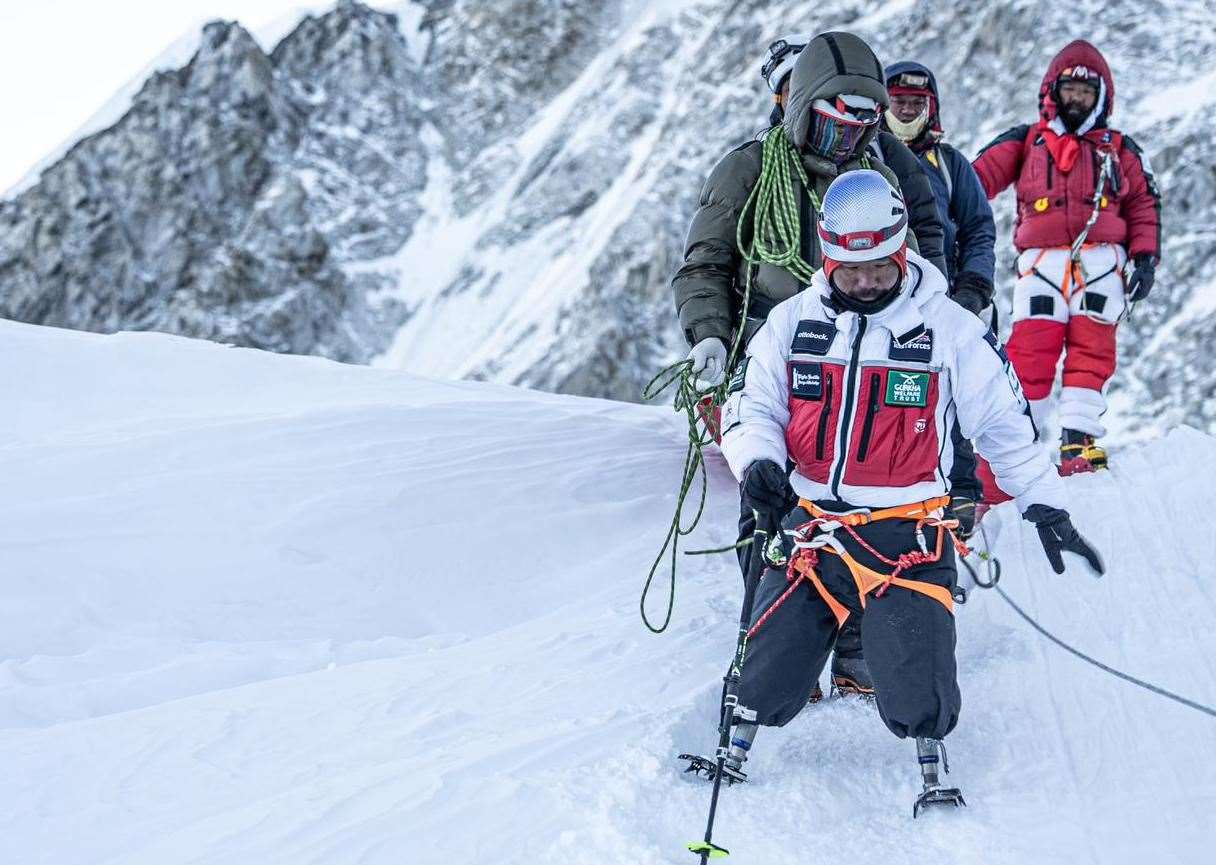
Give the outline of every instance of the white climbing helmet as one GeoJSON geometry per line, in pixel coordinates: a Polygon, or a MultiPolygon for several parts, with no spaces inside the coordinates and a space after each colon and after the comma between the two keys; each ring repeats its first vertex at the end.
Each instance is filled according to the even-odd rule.
{"type": "Polygon", "coordinates": [[[879,172],[868,168],[844,172],[834,180],[824,195],[818,225],[818,234],[828,277],[837,264],[873,261],[891,257],[906,271],[907,210],[903,197],[879,172]]]}
{"type": "Polygon", "coordinates": [[[761,72],[771,92],[775,94],[779,93],[782,82],[791,73],[797,59],[798,54],[805,48],[808,41],[806,37],[799,35],[790,35],[770,43],[768,50],[768,54],[762,66],[761,72]]]}

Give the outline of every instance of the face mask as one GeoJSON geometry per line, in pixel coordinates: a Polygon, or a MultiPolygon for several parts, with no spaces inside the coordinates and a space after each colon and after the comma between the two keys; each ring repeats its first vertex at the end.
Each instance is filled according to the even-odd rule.
{"type": "Polygon", "coordinates": [[[831,288],[830,300],[837,311],[851,311],[861,315],[871,315],[880,312],[892,303],[899,293],[900,284],[898,283],[886,293],[870,301],[864,301],[858,300],[840,290],[833,284],[831,288]]]}
{"type": "MultiPolygon", "coordinates": [[[[836,311],[850,311],[863,315],[871,315],[879,312],[891,304],[899,294],[902,288],[904,280],[904,273],[902,268],[898,271],[893,283],[886,292],[870,300],[861,300],[856,298],[837,287],[836,278],[839,268],[834,268],[828,274],[828,282],[831,290],[829,299],[836,311]]],[[[902,260],[905,251],[898,260],[902,260]]]]}
{"type": "Polygon", "coordinates": [[[929,117],[929,106],[927,103],[921,113],[910,122],[903,122],[889,109],[885,111],[884,115],[887,126],[892,133],[905,143],[916,140],[922,133],[927,125],[929,117]]]}

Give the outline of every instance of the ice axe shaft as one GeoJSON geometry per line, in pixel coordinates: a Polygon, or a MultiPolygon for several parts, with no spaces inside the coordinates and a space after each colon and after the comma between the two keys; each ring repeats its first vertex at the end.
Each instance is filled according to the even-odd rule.
{"type": "Polygon", "coordinates": [[[688,849],[699,856],[701,865],[707,865],[708,859],[729,856],[726,849],[712,843],[712,835],[722,781],[725,761],[729,751],[731,726],[738,703],[737,690],[746,653],[748,633],[759,579],[764,569],[764,557],[770,535],[770,526],[773,521],[772,515],[754,510],[755,526],[752,540],[735,652],[731,664],[725,677],[720,708],[719,739],[709,812],[703,841],[690,843],[688,849]]]}

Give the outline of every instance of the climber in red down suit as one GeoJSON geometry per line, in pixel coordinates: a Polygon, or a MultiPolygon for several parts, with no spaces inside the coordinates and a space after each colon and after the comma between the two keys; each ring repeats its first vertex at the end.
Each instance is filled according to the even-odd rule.
{"type": "Polygon", "coordinates": [[[1115,84],[1106,60],[1092,44],[1077,39],[1054,57],[1039,88],[1040,121],[1016,127],[999,136],[981,152],[973,165],[990,199],[1015,183],[1018,210],[1014,242],[1019,253],[1013,307],[1013,327],[1007,350],[1037,423],[1041,422],[1053,388],[1059,356],[1065,352],[1059,411],[1062,475],[1106,467],[1106,453],[1095,441],[1106,433],[1101,418],[1106,408],[1103,390],[1116,368],[1116,328],[1131,304],[1148,296],[1161,253],[1160,218],[1161,199],[1146,156],[1130,136],[1108,127],[1115,105],[1115,84]]]}

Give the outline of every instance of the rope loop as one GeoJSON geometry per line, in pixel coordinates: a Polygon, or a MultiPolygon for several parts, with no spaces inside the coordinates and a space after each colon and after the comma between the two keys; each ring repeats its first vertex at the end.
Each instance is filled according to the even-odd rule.
{"type": "MultiPolygon", "coordinates": [[[[642,398],[651,403],[673,388],[673,409],[685,415],[688,425],[688,444],[674,514],[660,550],[649,571],[640,598],[642,623],[653,633],[663,633],[671,622],[675,600],[675,576],[679,539],[692,533],[699,523],[706,506],[708,483],[704,462],[704,449],[721,436],[715,421],[718,409],[726,403],[729,378],[742,352],[756,266],[765,263],[783,268],[801,282],[808,283],[816,270],[801,257],[802,226],[793,178],[797,177],[807,191],[817,212],[822,205],[796,151],[781,127],[774,128],[763,138],[761,175],[750,192],[738,220],[735,239],[746,268],[740,320],[734,332],[726,365],[727,374],[717,386],[705,388],[693,376],[691,359],[680,360],[660,370],[643,389],[642,398]],[[671,550],[667,609],[661,625],[652,624],[646,611],[646,602],[659,566],[671,550]],[[688,496],[700,478],[699,502],[691,522],[685,525],[683,514],[688,496]],[[752,237],[744,238],[744,225],[752,224],[752,237]]],[[[741,543],[720,551],[740,548],[741,543]]]]}

